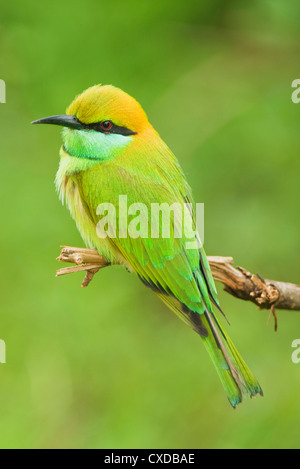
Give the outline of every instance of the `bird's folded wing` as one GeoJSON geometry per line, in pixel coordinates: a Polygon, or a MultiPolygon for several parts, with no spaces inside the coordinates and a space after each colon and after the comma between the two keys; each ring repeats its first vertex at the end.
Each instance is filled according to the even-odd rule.
{"type": "MultiPolygon", "coordinates": [[[[97,224],[100,218],[97,208],[100,203],[108,202],[117,208],[112,216],[116,215],[116,221],[112,220],[107,222],[115,225],[115,236],[109,238],[113,251],[117,250],[146,285],[150,287],[158,294],[165,296],[165,300],[171,303],[170,307],[175,308],[177,303],[187,309],[202,314],[207,306],[211,310],[211,299],[217,303],[216,292],[206,257],[203,248],[199,249],[196,245],[193,249],[188,249],[188,243],[196,240],[194,233],[191,237],[187,237],[182,228],[181,237],[177,237],[181,228],[176,225],[184,222],[171,214],[169,236],[163,238],[160,231],[159,237],[153,237],[151,221],[151,207],[155,204],[166,203],[170,206],[175,203],[182,208],[185,202],[191,203],[191,197],[190,190],[180,170],[177,175],[178,180],[169,180],[161,175],[152,174],[152,178],[147,174],[135,171],[124,167],[124,161],[121,168],[117,164],[106,166],[100,165],[94,168],[88,178],[86,171],[80,182],[82,196],[97,224]],[[139,237],[132,237],[132,233],[120,235],[120,226],[124,224],[124,217],[126,217],[128,232],[133,227],[143,235],[139,237]],[[120,195],[126,196],[127,212],[120,215],[119,208],[120,195]],[[133,205],[138,203],[146,207],[146,214],[133,205]],[[99,182],[95,191],[91,186],[90,181],[94,180],[94,185],[99,177],[99,182]],[[132,207],[136,209],[129,214],[132,207]],[[102,172],[97,176],[97,171],[102,172]]],[[[162,228],[162,220],[153,224],[162,228]]],[[[186,216],[186,212],[182,211],[182,216],[186,216]]]]}

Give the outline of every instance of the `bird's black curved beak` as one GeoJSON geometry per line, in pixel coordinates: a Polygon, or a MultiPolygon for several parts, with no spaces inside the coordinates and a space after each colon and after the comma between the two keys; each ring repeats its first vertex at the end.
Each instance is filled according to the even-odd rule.
{"type": "Polygon", "coordinates": [[[33,121],[32,124],[49,124],[62,126],[67,127],[74,129],[82,129],[83,127],[82,123],[78,120],[76,116],[70,115],[58,115],[54,116],[48,117],[33,121]]]}

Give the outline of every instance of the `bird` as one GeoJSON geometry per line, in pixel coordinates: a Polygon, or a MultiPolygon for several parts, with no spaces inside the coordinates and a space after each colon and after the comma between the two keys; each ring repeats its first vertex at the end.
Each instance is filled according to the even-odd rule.
{"type": "MultiPolygon", "coordinates": [[[[230,404],[234,408],[243,401],[245,397],[263,396],[261,386],[240,355],[221,323],[220,319],[224,314],[221,308],[211,270],[197,229],[184,236],[178,236],[177,215],[171,219],[170,236],[129,236],[113,228],[122,224],[125,216],[115,213],[116,221],[111,215],[106,218],[107,230],[103,233],[103,223],[99,229],[100,218],[99,205],[108,204],[118,207],[120,197],[125,195],[128,206],[139,203],[148,209],[154,204],[177,204],[180,208],[187,204],[190,215],[190,222],[195,228],[195,204],[190,186],[177,159],[150,123],[145,112],[136,99],[115,86],[99,84],[88,88],[74,99],[64,114],[34,120],[32,124],[51,124],[63,127],[59,166],[55,182],[59,197],[67,206],[87,247],[95,249],[106,259],[107,265],[120,265],[132,272],[164,302],[171,310],[200,336],[214,364],[230,404]],[[197,242],[187,248],[187,240],[197,242]]],[[[155,224],[161,223],[156,219],[155,224]]]]}

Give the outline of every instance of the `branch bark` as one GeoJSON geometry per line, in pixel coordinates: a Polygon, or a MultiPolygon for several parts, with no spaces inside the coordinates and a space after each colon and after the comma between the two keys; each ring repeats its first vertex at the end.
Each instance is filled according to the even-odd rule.
{"type": "MultiPolygon", "coordinates": [[[[275,330],[276,328],[276,318],[275,309],[300,310],[300,286],[295,284],[276,281],[262,278],[257,274],[253,274],[241,267],[233,267],[233,257],[208,256],[208,259],[214,279],[222,283],[226,292],[240,299],[253,302],[261,309],[270,309],[275,319],[275,330]]],[[[57,260],[76,264],[75,266],[59,269],[56,274],[58,276],[85,270],[86,274],[82,283],[82,287],[87,287],[93,277],[100,269],[110,265],[96,250],[72,247],[66,246],[62,246],[61,253],[57,260]]]]}

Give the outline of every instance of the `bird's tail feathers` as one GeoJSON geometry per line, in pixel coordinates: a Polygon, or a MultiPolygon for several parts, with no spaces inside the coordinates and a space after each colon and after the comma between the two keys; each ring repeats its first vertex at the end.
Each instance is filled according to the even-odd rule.
{"type": "Polygon", "coordinates": [[[215,366],[226,393],[229,401],[234,409],[242,401],[243,397],[249,396],[253,397],[257,394],[263,395],[260,385],[252,373],[243,360],[230,338],[221,326],[212,311],[211,305],[207,306],[203,301],[203,313],[201,314],[192,311],[173,297],[156,292],[157,294],[176,314],[182,320],[196,331],[200,335],[209,354],[215,366]]]}
{"type": "Polygon", "coordinates": [[[243,397],[250,396],[251,398],[258,394],[263,395],[262,390],[257,380],[247,366],[229,337],[225,331],[221,327],[212,312],[206,310],[201,319],[208,332],[207,336],[201,336],[216,368],[230,403],[234,409],[242,401],[243,397]]]}

